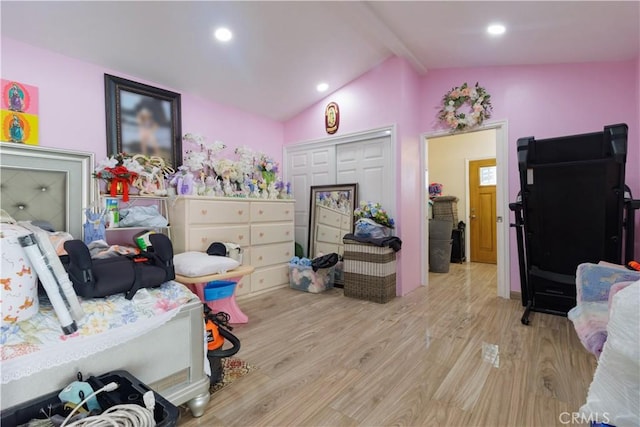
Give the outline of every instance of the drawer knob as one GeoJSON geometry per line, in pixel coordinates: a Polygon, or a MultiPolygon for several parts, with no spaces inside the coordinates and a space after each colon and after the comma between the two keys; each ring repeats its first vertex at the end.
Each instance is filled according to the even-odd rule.
{"type": "Polygon", "coordinates": [[[238,210],[238,214],[240,217],[243,213],[243,210],[238,210]]]}
{"type": "Polygon", "coordinates": [[[288,256],[286,257],[290,256],[290,252],[288,250],[285,254],[285,256],[288,256]]]}
{"type": "Polygon", "coordinates": [[[258,259],[260,261],[264,260],[263,259],[263,256],[259,256],[258,259]]]}
{"type": "Polygon", "coordinates": [[[208,211],[207,209],[202,209],[201,212],[202,215],[206,215],[208,211]]]}
{"type": "Polygon", "coordinates": [[[264,279],[260,279],[259,282],[261,285],[264,281],[264,279]]]}
{"type": "Polygon", "coordinates": [[[290,211],[288,210],[286,210],[285,213],[285,215],[288,215],[290,211]]]}
{"type": "Polygon", "coordinates": [[[239,235],[238,238],[238,240],[243,240],[244,236],[243,235],[239,235]]]}
{"type": "Polygon", "coordinates": [[[261,237],[265,236],[264,235],[264,232],[260,232],[259,235],[261,237]]]}
{"type": "Polygon", "coordinates": [[[201,240],[202,243],[205,243],[207,239],[205,238],[207,237],[202,237],[201,240]]]}
{"type": "Polygon", "coordinates": [[[290,235],[290,231],[286,231],[285,235],[286,234],[288,237],[290,235]]]}
{"type": "Polygon", "coordinates": [[[261,215],[263,214],[263,210],[259,210],[258,212],[260,216],[261,215]]]}

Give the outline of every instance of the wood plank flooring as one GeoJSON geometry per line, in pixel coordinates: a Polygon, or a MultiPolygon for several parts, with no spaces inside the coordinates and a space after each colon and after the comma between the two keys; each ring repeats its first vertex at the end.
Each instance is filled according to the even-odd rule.
{"type": "Polygon", "coordinates": [[[560,413],[576,411],[583,404],[596,366],[595,358],[581,346],[570,321],[561,317],[532,312],[530,327],[520,324],[522,309],[520,301],[496,298],[495,264],[452,264],[449,274],[430,274],[430,285],[383,305],[345,297],[339,288],[316,295],[283,288],[240,303],[250,322],[235,328],[234,333],[241,339],[242,347],[237,356],[259,368],[214,394],[204,415],[195,419],[182,407],[180,426],[507,426],[561,426],[560,413]]]}

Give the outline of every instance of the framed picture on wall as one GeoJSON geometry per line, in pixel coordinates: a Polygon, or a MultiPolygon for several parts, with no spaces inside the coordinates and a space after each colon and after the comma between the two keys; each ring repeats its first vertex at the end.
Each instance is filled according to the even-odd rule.
{"type": "Polygon", "coordinates": [[[148,156],[157,156],[163,158],[166,164],[175,169],[182,164],[181,123],[181,94],[165,90],[111,75],[105,74],[105,91],[107,138],[107,152],[109,156],[122,152],[129,154],[142,154],[148,156]]]}

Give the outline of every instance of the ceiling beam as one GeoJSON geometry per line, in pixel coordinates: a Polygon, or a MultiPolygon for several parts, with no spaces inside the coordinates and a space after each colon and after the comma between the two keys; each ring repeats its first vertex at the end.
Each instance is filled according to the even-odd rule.
{"type": "Polygon", "coordinates": [[[375,39],[394,54],[407,60],[419,74],[423,75],[427,73],[427,68],[418,58],[382,19],[375,12],[367,2],[353,1],[342,1],[338,2],[326,2],[339,10],[336,16],[343,16],[346,22],[354,27],[361,33],[375,39]]]}

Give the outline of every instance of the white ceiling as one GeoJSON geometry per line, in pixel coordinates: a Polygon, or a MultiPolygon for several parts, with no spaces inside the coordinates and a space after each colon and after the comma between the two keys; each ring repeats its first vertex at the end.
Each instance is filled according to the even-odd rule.
{"type": "Polygon", "coordinates": [[[151,2],[52,1],[32,2],[2,0],[0,6],[2,35],[52,50],[175,89],[277,120],[286,120],[326,96],[315,91],[317,82],[326,81],[332,92],[393,55],[405,57],[421,75],[436,68],[629,60],[638,57],[640,50],[640,2],[542,1],[529,2],[441,1],[404,2],[396,1],[364,2],[209,2],[205,1],[151,2]],[[212,29],[225,24],[234,32],[234,39],[227,46],[213,42],[212,29]],[[484,29],[491,22],[502,22],[508,29],[502,38],[487,36],[484,29]]]}

